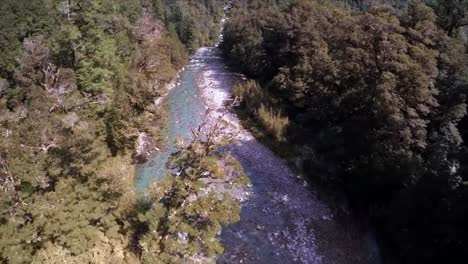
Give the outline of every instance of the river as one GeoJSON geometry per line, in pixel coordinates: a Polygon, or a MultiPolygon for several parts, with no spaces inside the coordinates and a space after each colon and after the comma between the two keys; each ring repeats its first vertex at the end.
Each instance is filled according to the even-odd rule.
{"type": "Polygon", "coordinates": [[[189,139],[191,135],[191,129],[199,125],[203,120],[206,106],[216,109],[208,118],[215,119],[221,116],[230,126],[223,131],[228,136],[234,137],[238,140],[226,148],[242,163],[245,172],[251,181],[250,194],[242,206],[240,222],[225,226],[220,235],[225,251],[217,260],[218,263],[263,263],[267,264],[282,263],[380,263],[378,249],[372,233],[366,226],[357,222],[350,213],[339,214],[335,212],[347,212],[345,204],[337,204],[319,194],[320,189],[297,176],[287,164],[254,138],[250,133],[241,127],[235,114],[231,111],[225,113],[224,102],[229,101],[234,82],[243,77],[230,71],[220,54],[217,46],[199,49],[177,79],[168,96],[169,116],[165,145],[159,153],[138,168],[136,186],[141,192],[153,179],[166,176],[165,165],[169,156],[175,149],[175,141],[177,137],[189,139]]]}

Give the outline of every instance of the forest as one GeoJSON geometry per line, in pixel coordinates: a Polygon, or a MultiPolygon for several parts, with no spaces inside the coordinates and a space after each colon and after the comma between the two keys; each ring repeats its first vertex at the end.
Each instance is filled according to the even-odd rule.
{"type": "Polygon", "coordinates": [[[233,95],[238,103],[235,110],[245,126],[279,156],[289,161],[314,184],[345,193],[357,215],[362,216],[375,231],[383,263],[467,263],[468,257],[464,251],[468,243],[468,127],[466,99],[468,88],[468,0],[59,0],[0,0],[0,264],[47,263],[213,263],[224,250],[219,235],[223,227],[240,219],[241,205],[233,196],[209,191],[208,183],[228,181],[235,188],[244,188],[250,182],[236,158],[220,150],[218,142],[198,136],[200,131],[193,131],[192,141],[181,145],[170,155],[165,180],[152,184],[144,194],[135,191],[135,165],[145,161],[161,147],[168,121],[168,87],[198,48],[216,45],[223,27],[223,39],[219,47],[230,68],[249,78],[235,84],[233,95]],[[226,24],[220,25],[225,11],[227,16],[226,24]]]}
{"type": "Polygon", "coordinates": [[[211,196],[201,198],[184,207],[177,219],[172,216],[187,196],[196,193],[205,186],[198,181],[203,168],[205,178],[213,177],[222,178],[221,171],[237,164],[229,156],[214,153],[210,142],[199,142],[182,148],[172,158],[174,166],[198,165],[188,176],[178,175],[177,181],[170,176],[160,188],[151,191],[146,199],[134,191],[134,163],[146,157],[138,151],[138,140],[142,133],[153,139],[152,145],[157,148],[166,119],[165,107],[154,103],[156,99],[164,97],[169,83],[197,47],[213,44],[217,39],[224,2],[213,0],[204,1],[74,0],[2,0],[0,4],[0,249],[0,263],[177,263],[176,259],[189,254],[207,260],[222,249],[214,238],[220,222],[227,222],[238,217],[238,205],[227,198],[221,202],[211,196]],[[191,236],[198,237],[193,243],[175,249],[174,240],[169,239],[181,227],[191,236]],[[202,206],[214,201],[210,208],[213,215],[197,214],[202,206]],[[217,160],[225,160],[222,170],[217,167],[217,160]]]}
{"type": "Polygon", "coordinates": [[[468,259],[464,251],[467,244],[468,230],[465,223],[468,219],[467,131],[466,96],[468,85],[468,60],[466,36],[464,29],[468,21],[468,1],[294,1],[236,1],[226,25],[222,49],[232,66],[249,76],[251,80],[236,85],[235,95],[243,100],[239,111],[246,113],[248,121],[257,125],[261,137],[282,155],[302,158],[300,169],[311,178],[326,185],[338,186],[346,192],[355,210],[369,217],[376,229],[385,263],[465,263],[468,259]]]}

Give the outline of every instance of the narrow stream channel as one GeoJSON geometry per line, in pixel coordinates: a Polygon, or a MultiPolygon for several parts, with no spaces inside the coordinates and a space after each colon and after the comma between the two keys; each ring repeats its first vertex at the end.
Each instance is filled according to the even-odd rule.
{"type": "Polygon", "coordinates": [[[167,99],[169,111],[168,118],[168,127],[166,127],[164,144],[159,152],[155,155],[147,162],[137,167],[137,171],[136,190],[142,192],[154,179],[160,179],[166,176],[166,169],[165,167],[171,153],[177,150],[175,142],[177,138],[188,140],[191,136],[191,129],[199,126],[202,122],[205,111],[205,106],[196,82],[197,77],[205,66],[203,62],[203,49],[196,52],[191,60],[181,72],[177,79],[174,82],[174,87],[171,88],[167,99]]]}
{"type": "MultiPolygon", "coordinates": [[[[282,263],[380,263],[378,250],[372,233],[353,222],[352,216],[343,217],[335,215],[335,207],[342,207],[346,205],[334,205],[318,198],[316,186],[309,186],[292,171],[285,162],[256,140],[251,134],[241,127],[235,114],[230,112],[223,118],[238,129],[237,142],[228,147],[228,151],[240,161],[252,184],[250,197],[242,206],[240,221],[224,227],[220,235],[225,251],[217,260],[218,263],[263,263],[267,264],[282,263]]],[[[169,156],[175,149],[175,141],[177,137],[188,139],[191,134],[191,130],[202,122],[207,105],[216,109],[215,117],[223,112],[223,102],[229,99],[234,82],[240,78],[238,74],[229,71],[217,47],[200,48],[181,73],[168,97],[169,109],[169,121],[164,148],[145,164],[137,168],[137,190],[142,191],[151,181],[166,176],[165,165],[169,156]]]]}

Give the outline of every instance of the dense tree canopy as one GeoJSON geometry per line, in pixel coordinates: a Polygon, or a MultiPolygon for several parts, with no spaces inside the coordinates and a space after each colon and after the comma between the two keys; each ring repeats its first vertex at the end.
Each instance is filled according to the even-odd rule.
{"type": "MultiPolygon", "coordinates": [[[[132,163],[137,138],[143,132],[157,140],[164,125],[165,108],[154,104],[154,100],[166,95],[166,87],[186,61],[191,51],[200,46],[212,42],[219,32],[217,22],[222,11],[221,1],[208,1],[199,4],[192,1],[160,2],[163,14],[157,12],[155,1],[123,0],[41,0],[37,1],[7,0],[0,3],[0,143],[0,263],[140,263],[141,249],[144,243],[141,226],[149,226],[150,219],[138,219],[139,214],[145,214],[151,209],[143,206],[134,190],[134,169],[132,163]],[[166,14],[170,10],[178,10],[178,16],[166,14]]],[[[219,227],[218,221],[227,220],[213,216],[213,226],[199,232],[210,238],[219,227]]],[[[234,202],[224,203],[214,198],[220,208],[239,206],[234,202]]],[[[158,260],[158,256],[145,254],[144,261],[152,263],[158,260]]],[[[212,162],[225,158],[219,155],[211,158],[212,162]]],[[[153,234],[160,231],[146,228],[147,232],[153,234]]],[[[208,203],[212,200],[210,195],[202,203],[208,203]]],[[[212,256],[212,251],[207,249],[206,254],[212,256]]],[[[232,211],[232,218],[236,218],[236,211],[232,211]]],[[[168,257],[166,264],[176,257],[168,257]]],[[[216,253],[221,247],[216,244],[216,253]]]]}
{"type": "Polygon", "coordinates": [[[468,1],[464,0],[450,0],[442,1],[430,0],[426,2],[433,8],[435,12],[439,17],[439,22],[441,27],[448,32],[449,36],[455,34],[457,30],[464,26],[468,26],[468,1]]]}
{"type": "MultiPolygon", "coordinates": [[[[195,140],[175,153],[168,164],[168,177],[150,189],[149,195],[143,198],[134,192],[132,162],[144,158],[136,150],[137,139],[144,133],[159,142],[165,119],[165,108],[154,101],[167,95],[166,87],[196,48],[216,43],[225,1],[217,0],[1,0],[0,6],[0,201],[0,263],[157,263],[212,262],[223,250],[217,238],[221,225],[238,220],[240,207],[229,192],[219,193],[211,189],[211,184],[226,183],[241,189],[247,182],[238,163],[230,156],[217,150],[213,142],[195,140]]],[[[468,24],[467,1],[345,0],[338,1],[312,0],[233,0],[221,48],[232,65],[253,79],[236,85],[234,94],[243,101],[239,104],[262,128],[269,139],[304,160],[301,170],[325,182],[337,184],[346,190],[356,209],[367,212],[376,226],[383,245],[399,263],[467,262],[464,250],[468,242],[468,193],[466,188],[468,184],[468,122],[465,99],[468,86],[468,57],[462,29],[468,24]],[[317,175],[316,157],[327,161],[328,168],[317,175]]]]}
{"type": "MultiPolygon", "coordinates": [[[[463,215],[467,208],[461,201],[467,199],[464,183],[468,178],[461,169],[463,160],[459,158],[464,153],[461,122],[466,114],[465,96],[468,86],[467,63],[464,44],[458,39],[451,39],[446,35],[452,33],[445,19],[458,17],[440,10],[453,2],[457,7],[449,10],[462,15],[466,6],[462,1],[437,1],[434,10],[419,1],[385,1],[402,9],[396,9],[388,5],[372,5],[372,1],[346,1],[366,11],[349,10],[329,1],[310,1],[304,0],[280,7],[262,4],[262,1],[239,1],[230,12],[230,18],[226,26],[223,50],[234,66],[260,82],[256,85],[251,81],[237,86],[235,94],[244,100],[243,105],[272,137],[271,130],[284,131],[287,142],[295,144],[305,161],[303,170],[313,170],[315,151],[307,155],[307,149],[316,149],[329,161],[337,172],[330,175],[316,175],[327,181],[338,179],[358,208],[367,208],[389,244],[404,263],[421,262],[425,263],[451,260],[456,263],[463,258],[462,247],[467,244],[466,229],[456,223],[467,219],[463,215]],[[272,121],[266,124],[260,110],[266,106],[273,112],[281,112],[284,117],[266,118],[272,121]],[[285,118],[289,118],[289,123],[281,122],[285,118]]],[[[460,27],[464,18],[460,16],[455,24],[460,27]]]]}

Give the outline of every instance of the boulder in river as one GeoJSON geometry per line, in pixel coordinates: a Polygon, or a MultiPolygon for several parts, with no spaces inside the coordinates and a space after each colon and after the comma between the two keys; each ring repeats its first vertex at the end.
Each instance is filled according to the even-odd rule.
{"type": "Polygon", "coordinates": [[[151,155],[155,152],[160,150],[156,145],[156,144],[155,140],[148,136],[149,135],[145,132],[140,132],[137,139],[135,143],[135,152],[133,156],[133,159],[134,163],[142,163],[148,160],[151,155]]]}

